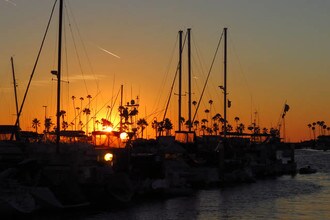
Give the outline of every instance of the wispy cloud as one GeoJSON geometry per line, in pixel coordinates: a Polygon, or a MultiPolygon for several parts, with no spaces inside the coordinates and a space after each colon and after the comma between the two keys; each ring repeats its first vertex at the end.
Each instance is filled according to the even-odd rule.
{"type": "Polygon", "coordinates": [[[16,6],[18,5],[14,2],[10,0],[4,0],[7,2],[15,6],[16,6]]]}

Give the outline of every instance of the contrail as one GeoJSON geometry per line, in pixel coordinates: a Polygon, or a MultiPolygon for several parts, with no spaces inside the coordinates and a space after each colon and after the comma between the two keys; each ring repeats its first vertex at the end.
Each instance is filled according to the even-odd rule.
{"type": "Polygon", "coordinates": [[[109,51],[98,46],[99,49],[115,57],[120,59],[121,58],[117,55],[113,53],[112,53],[109,51]]]}
{"type": "Polygon", "coordinates": [[[16,6],[16,3],[12,1],[8,0],[4,0],[7,2],[15,6],[16,6]]]}

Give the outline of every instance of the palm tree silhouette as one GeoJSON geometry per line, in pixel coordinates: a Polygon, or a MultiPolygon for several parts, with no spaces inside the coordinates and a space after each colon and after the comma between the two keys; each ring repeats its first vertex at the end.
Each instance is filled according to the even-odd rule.
{"type": "Polygon", "coordinates": [[[38,128],[40,125],[40,121],[36,118],[35,117],[32,121],[32,127],[35,128],[35,132],[38,133],[38,128]]]}
{"type": "Polygon", "coordinates": [[[205,130],[207,129],[207,125],[205,125],[209,122],[208,121],[207,119],[203,119],[201,120],[202,124],[202,128],[201,126],[202,130],[202,134],[205,135],[205,130]]]}
{"type": "Polygon", "coordinates": [[[145,129],[148,125],[147,121],[143,118],[142,118],[138,120],[137,123],[138,127],[141,128],[141,136],[143,139],[143,133],[145,129]]]}
{"type": "Polygon", "coordinates": [[[65,132],[68,127],[69,127],[68,122],[64,121],[62,123],[62,128],[65,132]]]}
{"type": "Polygon", "coordinates": [[[88,134],[88,128],[89,116],[91,113],[91,112],[89,108],[85,108],[84,107],[83,112],[86,116],[86,134],[88,134]]]}
{"type": "MultiPolygon", "coordinates": [[[[207,109],[204,111],[206,113],[207,119],[207,124],[209,120],[209,115],[210,111],[211,110],[207,109]]],[[[207,126],[208,128],[208,123],[207,126]]]]}
{"type": "Polygon", "coordinates": [[[152,121],[152,127],[155,131],[155,138],[157,138],[158,128],[159,122],[158,124],[157,119],[154,119],[153,123],[152,121]]]}
{"type": "Polygon", "coordinates": [[[238,132],[239,134],[243,134],[243,132],[245,129],[245,125],[242,123],[241,122],[238,126],[238,132]]]}
{"type": "Polygon", "coordinates": [[[268,130],[265,126],[262,130],[263,132],[263,134],[267,134],[268,132],[268,130]]]}
{"type": "Polygon", "coordinates": [[[197,131],[198,130],[199,122],[198,120],[195,120],[193,123],[195,127],[195,131],[197,131]]]}
{"type": "MultiPolygon", "coordinates": [[[[315,128],[315,126],[313,126],[312,129],[314,140],[316,139],[315,128]]],[[[313,124],[314,124],[314,123],[313,122],[313,124]]]]}
{"type": "Polygon", "coordinates": [[[210,106],[209,112],[211,116],[212,114],[211,115],[212,108],[213,100],[209,100],[209,102],[208,102],[210,106]]]}
{"type": "Polygon", "coordinates": [[[185,120],[185,118],[181,116],[180,118],[180,122],[181,126],[184,124],[185,120]]]}
{"type": "Polygon", "coordinates": [[[236,123],[236,126],[238,126],[238,123],[240,119],[237,115],[234,119],[236,123]]]}
{"type": "Polygon", "coordinates": [[[138,115],[138,109],[134,107],[130,112],[129,114],[130,120],[132,124],[134,123],[133,118],[133,117],[138,115]]]}
{"type": "Polygon", "coordinates": [[[102,128],[112,127],[113,125],[110,121],[104,118],[101,119],[101,125],[104,127],[102,128]]]}
{"type": "Polygon", "coordinates": [[[311,132],[312,124],[309,124],[307,125],[309,129],[308,128],[309,132],[309,138],[311,138],[311,132]]]}
{"type": "Polygon", "coordinates": [[[166,132],[166,136],[170,136],[171,132],[172,128],[173,130],[173,125],[169,118],[165,118],[164,123],[164,128],[166,132]]]}
{"type": "MultiPolygon", "coordinates": [[[[197,106],[197,101],[192,101],[193,106],[194,104],[195,111],[197,111],[197,109],[196,104],[197,106]]],[[[198,118],[198,113],[197,115],[197,120],[198,118]]]]}
{"type": "Polygon", "coordinates": [[[65,126],[63,125],[65,121],[66,111],[65,110],[61,110],[60,112],[60,116],[62,119],[62,128],[65,126]]]}
{"type": "Polygon", "coordinates": [[[213,123],[213,130],[215,133],[216,136],[219,129],[219,124],[217,123],[213,123]]]}
{"type": "Polygon", "coordinates": [[[45,132],[49,132],[50,129],[53,124],[51,120],[51,118],[46,118],[45,121],[45,132]]]}
{"type": "Polygon", "coordinates": [[[74,96],[70,97],[72,98],[74,111],[74,120],[75,130],[77,130],[76,125],[76,116],[77,118],[76,113],[75,101],[76,97],[74,96]]]}
{"type": "Polygon", "coordinates": [[[79,125],[81,125],[80,130],[82,129],[82,123],[81,116],[83,109],[82,105],[84,104],[82,104],[84,99],[83,97],[80,97],[80,101],[81,101],[79,110],[80,110],[78,114],[79,114],[79,125]]]}
{"type": "Polygon", "coordinates": [[[98,120],[95,121],[96,127],[96,129],[99,130],[99,127],[100,121],[98,120]]]}
{"type": "Polygon", "coordinates": [[[323,130],[323,132],[322,132],[324,136],[326,133],[327,125],[323,124],[322,128],[323,130]]]}

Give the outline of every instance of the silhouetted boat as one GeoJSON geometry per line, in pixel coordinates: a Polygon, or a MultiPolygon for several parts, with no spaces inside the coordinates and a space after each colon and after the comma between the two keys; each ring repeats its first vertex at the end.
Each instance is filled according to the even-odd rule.
{"type": "Polygon", "coordinates": [[[307,167],[303,167],[299,169],[299,174],[312,174],[317,172],[317,169],[315,169],[309,166],[305,166],[307,167]]]}
{"type": "Polygon", "coordinates": [[[127,157],[129,149],[125,149],[126,143],[121,141],[120,134],[115,132],[104,132],[94,133],[95,143],[90,143],[88,137],[80,131],[60,131],[60,110],[61,54],[63,0],[59,0],[59,6],[60,15],[58,43],[58,70],[51,72],[57,76],[58,83],[57,110],[57,129],[53,132],[46,132],[47,138],[43,139],[38,136],[37,141],[24,141],[21,149],[15,145],[23,143],[13,139],[13,134],[20,134],[18,126],[4,127],[0,127],[0,135],[7,136],[11,136],[9,141],[0,141],[0,157],[1,167],[4,172],[12,172],[8,175],[3,174],[3,178],[9,183],[7,189],[4,185],[0,190],[9,192],[0,194],[0,200],[12,207],[17,206],[16,210],[22,212],[31,212],[37,209],[46,207],[54,209],[72,208],[84,206],[92,204],[104,204],[109,205],[113,202],[129,202],[134,194],[134,189],[126,172],[129,167],[128,161],[124,161],[127,157]],[[111,134],[112,139],[107,142],[107,146],[100,147],[96,142],[97,138],[104,135],[109,139],[111,134]],[[15,205],[15,199],[22,201],[22,207],[15,205]],[[20,193],[20,189],[28,190],[26,194],[20,193]],[[4,153],[8,157],[2,157],[4,153]]]}

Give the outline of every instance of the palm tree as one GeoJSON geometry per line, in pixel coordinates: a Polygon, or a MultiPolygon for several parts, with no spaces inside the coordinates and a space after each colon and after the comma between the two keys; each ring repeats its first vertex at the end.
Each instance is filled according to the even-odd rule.
{"type": "MultiPolygon", "coordinates": [[[[83,108],[82,106],[84,105],[82,104],[84,99],[83,97],[80,97],[80,101],[81,101],[79,110],[80,110],[78,114],[79,114],[79,124],[82,125],[81,116],[81,115],[83,108]]],[[[82,127],[79,128],[82,129],[82,127]]]]}
{"type": "Polygon", "coordinates": [[[65,110],[61,110],[60,112],[60,116],[62,119],[62,128],[64,128],[64,124],[65,120],[66,112],[65,110]]]}
{"type": "Polygon", "coordinates": [[[88,128],[89,116],[91,113],[90,109],[88,108],[84,108],[83,111],[84,114],[86,114],[86,134],[88,134],[88,128]]]}
{"type": "Polygon", "coordinates": [[[66,115],[66,111],[65,110],[61,110],[60,112],[60,116],[62,119],[63,122],[64,120],[66,115]]]}
{"type": "Polygon", "coordinates": [[[213,123],[213,130],[215,133],[216,136],[219,129],[219,124],[217,123],[213,123]]]}
{"type": "Polygon", "coordinates": [[[90,108],[90,101],[92,97],[91,95],[87,95],[87,99],[89,100],[88,106],[89,105],[88,107],[90,108]]]}
{"type": "Polygon", "coordinates": [[[201,127],[203,137],[205,135],[205,131],[207,128],[205,125],[204,123],[201,127]]]}
{"type": "MultiPolygon", "coordinates": [[[[193,106],[194,104],[195,111],[197,111],[197,109],[196,104],[197,106],[197,101],[192,101],[193,106]]],[[[197,114],[197,118],[198,120],[198,116],[197,114]]]]}
{"type": "Polygon", "coordinates": [[[202,119],[201,123],[202,121],[202,131],[203,135],[205,135],[205,131],[207,128],[206,123],[207,125],[208,121],[207,119],[202,119]]]}
{"type": "Polygon", "coordinates": [[[238,123],[240,119],[237,115],[234,119],[236,123],[236,132],[239,133],[239,130],[238,132],[239,128],[238,123]]]}
{"type": "Polygon", "coordinates": [[[141,136],[143,139],[143,132],[144,130],[148,125],[147,121],[143,118],[142,118],[138,120],[137,123],[138,127],[141,128],[141,136]]]}
{"type": "Polygon", "coordinates": [[[95,121],[96,127],[96,129],[99,130],[99,127],[100,121],[98,120],[95,121]]]}
{"type": "Polygon", "coordinates": [[[101,123],[103,127],[103,128],[112,127],[113,125],[110,121],[104,118],[101,119],[101,123]]]}
{"type": "Polygon", "coordinates": [[[213,100],[209,100],[209,102],[208,102],[210,106],[209,112],[211,116],[212,114],[211,115],[212,108],[213,100]]]}
{"type": "Polygon", "coordinates": [[[311,140],[311,130],[312,124],[309,124],[307,125],[309,129],[309,136],[311,140]]]}
{"type": "Polygon", "coordinates": [[[134,123],[133,120],[133,116],[137,116],[138,115],[138,111],[137,108],[133,108],[133,110],[131,110],[129,114],[131,123],[133,124],[134,123]]]}
{"type": "MultiPolygon", "coordinates": [[[[314,140],[316,139],[315,128],[315,126],[313,126],[312,129],[314,140]]],[[[313,124],[314,124],[314,123],[313,122],[313,124]]]]}
{"type": "Polygon", "coordinates": [[[169,136],[172,129],[173,129],[173,125],[169,118],[165,118],[164,123],[164,128],[166,132],[166,136],[169,136]]]}
{"type": "Polygon", "coordinates": [[[270,135],[274,137],[278,137],[279,135],[279,130],[275,128],[270,128],[270,135]]]}
{"type": "Polygon", "coordinates": [[[241,122],[238,126],[238,133],[241,134],[242,134],[245,129],[245,125],[242,123],[241,122]]]}
{"type": "Polygon", "coordinates": [[[72,98],[74,111],[74,118],[75,116],[74,120],[75,130],[77,129],[76,126],[76,112],[75,101],[76,97],[74,96],[70,97],[72,98]]]}
{"type": "Polygon", "coordinates": [[[319,126],[319,135],[322,135],[323,134],[322,130],[323,126],[325,123],[324,121],[317,121],[317,123],[319,126]]]}
{"type": "Polygon", "coordinates": [[[240,118],[236,116],[234,119],[236,123],[236,127],[238,127],[238,123],[240,119],[240,118]]]}
{"type": "Polygon", "coordinates": [[[233,128],[232,125],[228,124],[227,125],[227,131],[230,132],[234,129],[233,128]]]}
{"type": "Polygon", "coordinates": [[[180,122],[181,126],[184,124],[185,120],[185,118],[181,116],[180,118],[180,122]]]}
{"type": "Polygon", "coordinates": [[[69,127],[68,122],[64,121],[62,123],[62,128],[64,131],[69,127]]]}
{"type": "Polygon", "coordinates": [[[49,132],[50,129],[53,124],[51,120],[51,118],[46,118],[45,121],[45,132],[49,132]]]}
{"type": "Polygon", "coordinates": [[[82,103],[84,99],[85,98],[81,97],[80,96],[81,104],[80,108],[82,109],[82,103]]]}
{"type": "Polygon", "coordinates": [[[248,126],[248,130],[252,132],[252,129],[253,131],[255,126],[253,124],[248,126]]]}
{"type": "Polygon", "coordinates": [[[268,132],[268,130],[265,126],[262,130],[263,132],[263,134],[267,134],[268,132]]]}
{"type": "Polygon", "coordinates": [[[191,129],[192,125],[188,119],[187,122],[186,120],[184,124],[188,130],[190,127],[191,129]]]}
{"type": "Polygon", "coordinates": [[[221,116],[222,115],[218,113],[212,117],[212,120],[216,121],[220,121],[221,116]]]}
{"type": "Polygon", "coordinates": [[[323,129],[323,135],[327,134],[326,133],[327,125],[324,124],[322,127],[323,129]]]}
{"type": "Polygon", "coordinates": [[[152,123],[152,128],[155,129],[155,138],[157,138],[157,135],[158,131],[157,133],[158,129],[158,123],[156,119],[154,119],[154,121],[152,123]]]}
{"type": "MultiPolygon", "coordinates": [[[[207,116],[207,123],[209,120],[209,115],[210,111],[211,110],[207,109],[203,112],[205,112],[207,116]]],[[[208,126],[208,125],[207,124],[207,126],[208,126]]]]}
{"type": "Polygon", "coordinates": [[[193,123],[195,127],[195,131],[197,131],[198,130],[199,122],[198,120],[195,120],[193,123]]]}
{"type": "Polygon", "coordinates": [[[38,128],[39,126],[40,128],[40,121],[36,118],[35,117],[32,121],[32,127],[35,128],[35,132],[37,133],[39,132],[37,132],[38,128]]]}

